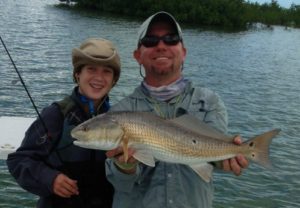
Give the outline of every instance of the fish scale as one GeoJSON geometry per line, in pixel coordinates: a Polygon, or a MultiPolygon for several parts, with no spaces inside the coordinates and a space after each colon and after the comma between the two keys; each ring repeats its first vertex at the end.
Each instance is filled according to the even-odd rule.
{"type": "Polygon", "coordinates": [[[152,113],[146,112],[111,112],[102,114],[88,120],[74,128],[71,133],[72,137],[77,139],[73,144],[86,148],[109,150],[122,146],[125,148],[129,147],[135,150],[133,156],[140,162],[150,166],[155,166],[155,160],[173,163],[178,163],[190,166],[196,173],[206,181],[209,181],[210,173],[203,173],[203,171],[210,170],[207,166],[208,162],[212,162],[231,158],[239,154],[242,154],[249,159],[265,167],[271,167],[269,159],[269,146],[272,140],[280,131],[280,129],[275,129],[262,134],[246,141],[240,145],[233,144],[231,140],[235,137],[230,137],[222,134],[206,124],[188,115],[182,116],[173,120],[166,120],[152,113]],[[230,138],[230,143],[227,139],[230,138]],[[128,140],[128,146],[126,145],[128,140]]]}
{"type": "Polygon", "coordinates": [[[175,162],[181,159],[187,162],[189,157],[192,161],[199,157],[208,158],[203,160],[216,160],[232,156],[244,151],[246,150],[240,150],[242,147],[211,138],[212,137],[203,136],[199,140],[199,135],[195,135],[195,133],[178,127],[176,124],[164,122],[167,120],[160,120],[160,122],[148,122],[146,127],[145,119],[142,119],[144,114],[134,114],[130,113],[126,114],[125,113],[121,115],[124,116],[128,119],[117,119],[122,127],[129,135],[131,145],[137,144],[147,144],[149,149],[155,150],[162,155],[166,155],[165,159],[170,158],[169,162],[175,162]],[[192,141],[198,141],[197,145],[192,141]],[[162,123],[165,125],[157,125],[162,123]],[[172,134],[168,132],[173,132],[172,134]]]}

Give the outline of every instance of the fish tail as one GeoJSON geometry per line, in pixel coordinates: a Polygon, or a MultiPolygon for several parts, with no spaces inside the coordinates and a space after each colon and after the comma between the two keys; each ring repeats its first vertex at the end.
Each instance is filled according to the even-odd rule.
{"type": "Polygon", "coordinates": [[[248,156],[249,159],[261,165],[266,168],[272,168],[271,161],[270,163],[269,156],[269,147],[273,138],[280,132],[280,129],[275,129],[264,133],[249,140],[244,143],[249,147],[250,153],[248,156]]]}

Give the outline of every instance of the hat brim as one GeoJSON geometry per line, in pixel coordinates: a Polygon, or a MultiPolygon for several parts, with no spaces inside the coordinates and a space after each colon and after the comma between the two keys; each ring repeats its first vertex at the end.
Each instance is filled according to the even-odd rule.
{"type": "Polygon", "coordinates": [[[92,64],[99,65],[103,65],[111,67],[115,69],[120,70],[120,65],[117,60],[117,56],[118,56],[117,52],[114,50],[112,55],[109,57],[95,57],[83,52],[79,49],[78,48],[74,48],[72,51],[72,60],[74,68],[77,68],[83,65],[92,64]]]}

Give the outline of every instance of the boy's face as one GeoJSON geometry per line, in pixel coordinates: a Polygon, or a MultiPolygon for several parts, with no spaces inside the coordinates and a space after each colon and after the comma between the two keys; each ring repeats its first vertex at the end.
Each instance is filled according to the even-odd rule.
{"type": "Polygon", "coordinates": [[[96,65],[85,65],[76,75],[77,82],[79,87],[79,92],[83,95],[90,99],[94,100],[95,104],[96,103],[100,102],[105,95],[107,95],[113,86],[114,82],[114,73],[112,68],[106,66],[96,65]]]}

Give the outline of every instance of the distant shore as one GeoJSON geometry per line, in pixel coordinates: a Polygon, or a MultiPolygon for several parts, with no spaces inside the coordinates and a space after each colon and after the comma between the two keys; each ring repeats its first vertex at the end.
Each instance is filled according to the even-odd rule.
{"type": "Polygon", "coordinates": [[[153,4],[149,4],[149,1],[143,0],[139,1],[123,0],[108,1],[80,0],[75,0],[72,7],[82,9],[86,9],[130,17],[139,18],[145,18],[154,13],[160,10],[163,10],[172,13],[178,20],[180,22],[198,26],[206,27],[207,26],[212,27],[242,30],[247,29],[249,25],[260,22],[268,26],[271,25],[281,25],[287,27],[295,27],[300,28],[300,5],[292,4],[290,8],[283,8],[274,0],[270,3],[260,4],[247,2],[243,0],[230,0],[200,1],[196,0],[178,1],[171,0],[157,1],[153,2],[153,4]]]}

